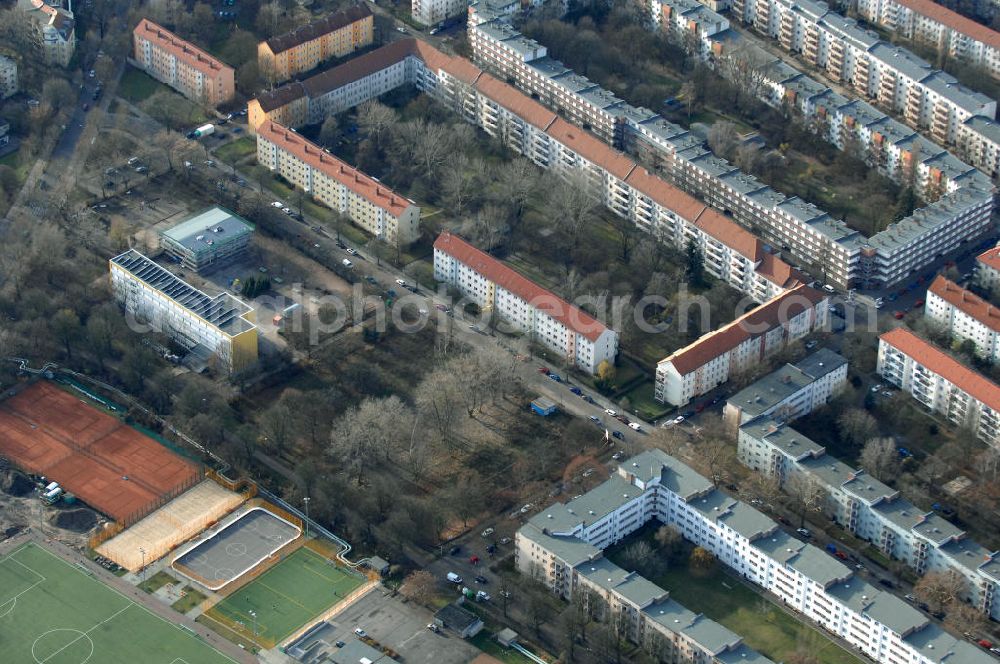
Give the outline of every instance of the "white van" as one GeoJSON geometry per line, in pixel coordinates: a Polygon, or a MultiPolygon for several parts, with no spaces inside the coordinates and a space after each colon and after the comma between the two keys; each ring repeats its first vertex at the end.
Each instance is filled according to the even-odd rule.
{"type": "Polygon", "coordinates": [[[351,268],[353,267],[353,263],[349,260],[347,259],[343,259],[342,261],[342,265],[347,268],[351,268]]]}
{"type": "Polygon", "coordinates": [[[453,572],[449,572],[446,577],[449,582],[457,584],[462,584],[463,580],[460,576],[453,572]]]}

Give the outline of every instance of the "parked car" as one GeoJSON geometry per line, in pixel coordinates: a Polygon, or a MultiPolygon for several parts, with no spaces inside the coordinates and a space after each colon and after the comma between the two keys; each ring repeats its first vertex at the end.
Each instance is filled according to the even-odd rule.
{"type": "Polygon", "coordinates": [[[556,382],[562,382],[562,381],[561,377],[557,374],[553,373],[550,373],[546,375],[552,380],[556,382]]]}
{"type": "Polygon", "coordinates": [[[589,420],[600,426],[602,423],[600,418],[596,416],[591,415],[590,417],[589,415],[589,420]]]}
{"type": "Polygon", "coordinates": [[[364,629],[359,628],[355,628],[354,631],[355,635],[359,637],[364,638],[368,636],[364,629]]]}
{"type": "Polygon", "coordinates": [[[607,414],[613,417],[614,417],[618,414],[615,410],[608,408],[607,408],[603,411],[607,414]]]}
{"type": "Polygon", "coordinates": [[[550,371],[547,367],[541,366],[543,367],[539,367],[537,371],[542,374],[549,375],[550,371]]]}
{"type": "Polygon", "coordinates": [[[811,533],[808,529],[804,528],[799,528],[795,530],[797,531],[796,532],[803,537],[807,538],[811,538],[812,537],[811,533]]]}
{"type": "Polygon", "coordinates": [[[571,393],[578,395],[582,395],[582,390],[578,387],[574,386],[569,388],[571,393]]]}
{"type": "Polygon", "coordinates": [[[475,582],[483,585],[488,584],[488,579],[485,577],[481,575],[474,576],[475,582]]]}
{"type": "Polygon", "coordinates": [[[453,572],[448,572],[446,576],[447,580],[452,583],[459,584],[463,582],[462,578],[457,574],[453,572]]]}
{"type": "Polygon", "coordinates": [[[612,432],[613,437],[620,440],[624,440],[624,436],[621,432],[616,430],[612,432]]]}
{"type": "Polygon", "coordinates": [[[628,425],[631,428],[636,431],[640,431],[642,430],[641,425],[635,422],[629,422],[628,425]]]}
{"type": "Polygon", "coordinates": [[[482,531],[481,535],[484,539],[490,536],[495,532],[493,527],[489,527],[482,531]]]}
{"type": "Polygon", "coordinates": [[[451,548],[449,552],[450,556],[455,556],[459,554],[461,551],[461,547],[456,545],[451,548]]]}

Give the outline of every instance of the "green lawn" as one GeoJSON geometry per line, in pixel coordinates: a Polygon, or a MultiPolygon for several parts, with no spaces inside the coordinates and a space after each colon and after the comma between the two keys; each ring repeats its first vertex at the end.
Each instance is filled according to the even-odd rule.
{"type": "Polygon", "coordinates": [[[256,627],[258,643],[269,647],[281,641],[338,602],[363,583],[364,579],[346,571],[312,550],[303,547],[298,549],[276,565],[211,608],[207,613],[209,617],[229,626],[235,625],[248,634],[256,627]],[[250,612],[256,613],[256,618],[250,612]]]}
{"type": "Polygon", "coordinates": [[[0,560],[0,641],[3,645],[3,661],[14,663],[78,664],[89,661],[104,664],[175,664],[179,662],[206,664],[231,664],[233,660],[213,649],[191,633],[153,614],[85,572],[33,543],[27,543],[0,560]]]}
{"type": "Polygon", "coordinates": [[[820,664],[860,664],[859,659],[830,640],[825,635],[785,612],[774,603],[720,570],[715,571],[703,578],[691,575],[686,567],[678,565],[653,581],[670,592],[670,596],[689,610],[702,613],[741,636],[747,644],[775,662],[788,661],[797,649],[804,647],[817,657],[820,664]]]}
{"type": "Polygon", "coordinates": [[[180,582],[170,575],[163,571],[156,572],[156,574],[139,584],[139,588],[148,593],[153,593],[160,588],[169,585],[173,585],[180,582]]]}
{"type": "Polygon", "coordinates": [[[118,95],[130,102],[134,103],[138,103],[150,97],[159,89],[169,89],[145,73],[133,67],[129,66],[125,70],[118,87],[118,95]]]}
{"type": "Polygon", "coordinates": [[[628,398],[632,408],[644,419],[648,421],[656,420],[664,416],[673,409],[673,407],[656,401],[654,397],[654,391],[655,385],[653,380],[646,380],[633,387],[622,396],[628,398]]]}
{"type": "Polygon", "coordinates": [[[249,136],[244,136],[236,140],[232,141],[218,148],[215,153],[220,159],[230,164],[234,164],[247,157],[256,153],[256,142],[254,138],[249,136]]]}
{"type": "Polygon", "coordinates": [[[172,604],[172,608],[182,614],[186,613],[197,606],[206,599],[206,595],[203,594],[190,586],[186,586],[182,592],[182,597],[172,604]]]}

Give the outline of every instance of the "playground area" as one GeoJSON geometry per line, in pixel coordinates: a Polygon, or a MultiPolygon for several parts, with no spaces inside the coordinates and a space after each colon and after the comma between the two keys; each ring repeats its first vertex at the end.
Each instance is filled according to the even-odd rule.
{"type": "Polygon", "coordinates": [[[200,481],[203,475],[196,464],[186,460],[121,421],[48,382],[36,382],[0,403],[0,454],[25,471],[50,478],[91,506],[121,523],[132,524],[200,481]]]}
{"type": "Polygon", "coordinates": [[[239,633],[250,636],[263,647],[273,647],[322,616],[339,603],[349,598],[354,591],[367,582],[367,578],[358,572],[344,568],[313,550],[304,546],[298,548],[260,576],[240,588],[207,611],[207,617],[239,633]]]}
{"type": "Polygon", "coordinates": [[[174,559],[172,565],[177,571],[211,590],[216,591],[242,576],[273,556],[282,548],[299,537],[301,533],[300,528],[262,508],[255,507],[187,549],[174,559]]]}
{"type": "Polygon", "coordinates": [[[0,641],[3,645],[3,661],[21,664],[135,664],[235,664],[233,660],[201,641],[194,633],[162,619],[37,544],[27,543],[0,559],[0,641]]]}
{"type": "Polygon", "coordinates": [[[243,503],[243,495],[227,490],[212,480],[204,480],[168,503],[147,516],[131,527],[96,547],[97,552],[131,571],[135,571],[157,560],[222,518],[243,503]]]}

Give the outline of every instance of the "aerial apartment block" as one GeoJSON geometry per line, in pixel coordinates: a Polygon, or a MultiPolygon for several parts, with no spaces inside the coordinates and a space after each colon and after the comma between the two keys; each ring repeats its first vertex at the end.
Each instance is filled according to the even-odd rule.
{"type": "Polygon", "coordinates": [[[0,99],[5,99],[11,96],[17,92],[19,88],[18,78],[17,63],[14,59],[0,54],[0,99]]]}
{"type": "Polygon", "coordinates": [[[766,376],[728,398],[722,417],[730,427],[738,427],[752,420],[765,416],[772,416],[776,419],[786,421],[803,416],[824,405],[843,388],[846,382],[848,365],[846,360],[836,352],[823,348],[811,354],[794,364],[789,364],[766,376]]]}
{"type": "Polygon", "coordinates": [[[267,121],[257,130],[257,156],[259,164],[280,175],[324,205],[347,216],[362,229],[394,246],[412,243],[419,237],[420,209],[415,203],[378,181],[323,150],[300,135],[273,121],[267,121]]]}
{"type": "Polygon", "coordinates": [[[856,22],[830,10],[823,0],[737,0],[732,9],[738,20],[778,42],[785,50],[797,54],[832,78],[899,114],[912,126],[929,130],[933,139],[942,143],[955,144],[959,125],[970,117],[981,115],[993,119],[996,114],[996,101],[963,86],[953,77],[935,68],[909,51],[882,41],[876,33],[862,29],[856,22]]]}
{"type": "Polygon", "coordinates": [[[880,375],[895,386],[908,393],[930,411],[942,415],[954,426],[967,429],[991,446],[1000,447],[1000,387],[908,330],[900,327],[880,335],[877,370],[880,375]]]}
{"type": "Polygon", "coordinates": [[[58,0],[51,3],[41,0],[17,0],[17,9],[26,12],[30,19],[31,32],[30,41],[45,64],[67,67],[75,52],[76,41],[75,32],[75,20],[72,12],[62,7],[58,0]]]}
{"type": "Polygon", "coordinates": [[[169,255],[187,268],[200,273],[232,261],[244,255],[253,236],[254,227],[244,219],[218,206],[213,206],[194,215],[160,233],[161,248],[169,255]]]}
{"type": "Polygon", "coordinates": [[[1000,614],[997,592],[1000,587],[1000,553],[989,550],[969,538],[967,533],[934,512],[921,509],[906,499],[897,491],[860,469],[848,465],[828,455],[824,447],[792,428],[788,420],[776,414],[763,414],[740,426],[737,455],[740,462],[755,471],[776,479],[783,489],[797,482],[810,482],[825,494],[821,509],[827,517],[857,537],[870,543],[890,559],[902,561],[919,574],[953,571],[965,579],[963,599],[985,614],[995,618],[1000,614]]]}
{"type": "Polygon", "coordinates": [[[976,257],[976,262],[974,268],[974,279],[975,283],[979,288],[990,291],[996,288],[1000,283],[1000,247],[995,246],[988,249],[976,257]]]}
{"type": "Polygon", "coordinates": [[[178,37],[169,31],[144,18],[139,23],[133,31],[134,48],[133,57],[138,66],[149,75],[176,90],[186,97],[198,103],[213,107],[231,101],[235,94],[235,73],[233,68],[226,65],[200,48],[178,37]]]}
{"type": "Polygon", "coordinates": [[[553,350],[569,363],[590,374],[596,373],[598,367],[604,360],[613,365],[618,351],[618,336],[616,332],[585,312],[521,275],[500,261],[453,234],[444,232],[434,242],[434,279],[458,290],[463,296],[471,299],[482,309],[528,335],[530,339],[553,350]]]}
{"type": "Polygon", "coordinates": [[[687,465],[657,449],[624,460],[611,478],[591,491],[565,503],[553,503],[532,517],[515,535],[515,559],[518,570],[545,583],[557,595],[569,601],[583,591],[593,591],[613,609],[627,613],[627,638],[644,646],[653,634],[684,654],[684,661],[733,663],[761,658],[731,633],[721,633],[718,626],[686,611],[669,598],[669,593],[639,575],[616,567],[603,558],[603,550],[625,539],[653,519],[677,529],[685,539],[710,551],[737,575],[775,595],[786,606],[880,664],[939,664],[946,662],[985,664],[992,661],[988,654],[965,640],[949,635],[916,608],[855,576],[853,571],[831,555],[784,532],[777,523],[745,503],[728,496],[687,465]]]}
{"type": "Polygon", "coordinates": [[[1000,308],[981,298],[970,291],[947,279],[944,275],[939,275],[928,288],[924,310],[925,318],[937,324],[957,343],[968,341],[973,343],[978,356],[992,363],[1000,361],[1000,308]]]}
{"type": "Polygon", "coordinates": [[[166,335],[198,357],[208,361],[214,355],[227,372],[234,373],[248,368],[256,363],[258,355],[258,334],[254,309],[226,292],[210,296],[188,284],[137,251],[129,250],[111,259],[109,264],[112,291],[119,304],[138,321],[149,325],[151,329],[166,335]]]}
{"type": "Polygon", "coordinates": [[[780,295],[741,316],[732,322],[699,338],[695,341],[660,361],[657,365],[654,395],[658,401],[680,406],[726,382],[732,375],[757,365],[769,356],[826,324],[829,313],[829,299],[823,293],[803,284],[780,295]]]}
{"type": "Polygon", "coordinates": [[[467,0],[411,0],[411,14],[413,19],[427,26],[433,26],[451,17],[460,15],[465,12],[468,5],[467,0]]]}
{"type": "Polygon", "coordinates": [[[980,67],[995,77],[1000,77],[1000,34],[986,26],[931,0],[860,0],[857,5],[858,14],[867,20],[895,34],[930,47],[952,58],[980,67]]]}
{"type": "Polygon", "coordinates": [[[342,57],[371,44],[374,37],[372,13],[366,4],[361,3],[331,14],[279,36],[272,37],[258,44],[258,65],[262,74],[274,83],[279,83],[311,70],[326,60],[342,57]]]}
{"type": "Polygon", "coordinates": [[[851,101],[777,61],[763,71],[768,85],[768,103],[778,106],[790,103],[828,129],[826,138],[842,149],[850,132],[873,151],[872,166],[885,173],[898,175],[902,166],[917,161],[913,170],[921,187],[940,196],[908,217],[867,238],[819,208],[796,197],[785,196],[712,153],[701,138],[646,109],[634,107],[548,56],[545,46],[523,36],[504,19],[485,20],[470,7],[469,39],[476,62],[515,84],[543,104],[612,145],[651,165],[656,175],[700,199],[809,265],[821,266],[828,282],[845,287],[875,287],[896,284],[989,229],[994,191],[988,177],[864,102],[851,101]]]}
{"type": "Polygon", "coordinates": [[[567,177],[579,176],[596,200],[642,229],[682,248],[691,240],[701,251],[707,272],[749,295],[754,301],[763,302],[799,284],[802,276],[736,223],[640,167],[636,162],[564,119],[501,80],[482,71],[463,58],[446,55],[423,42],[403,38],[311,78],[261,95],[249,104],[251,127],[258,129],[269,119],[286,118],[292,127],[320,122],[328,114],[342,111],[408,83],[454,109],[466,119],[540,167],[567,177]]]}

